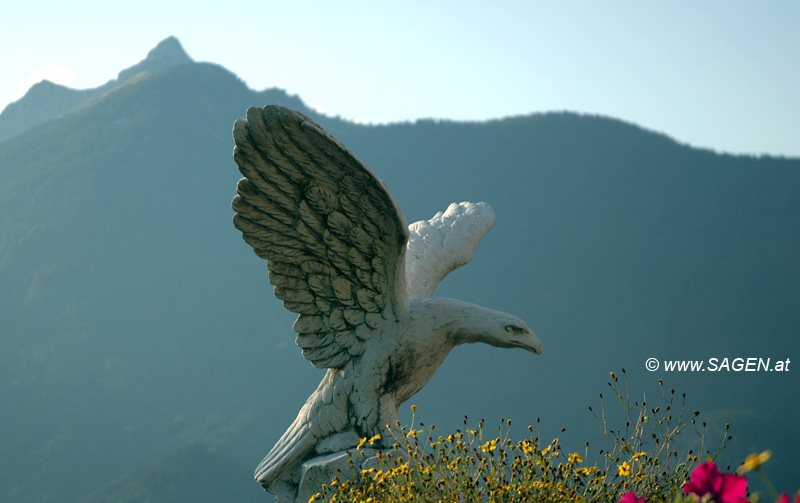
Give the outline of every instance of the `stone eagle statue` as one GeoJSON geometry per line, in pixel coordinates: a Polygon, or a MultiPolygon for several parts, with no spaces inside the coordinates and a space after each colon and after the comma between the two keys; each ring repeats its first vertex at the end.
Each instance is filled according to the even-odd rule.
{"type": "Polygon", "coordinates": [[[304,357],[327,373],[284,434],[256,469],[255,478],[272,494],[297,492],[301,464],[322,452],[319,446],[330,439],[345,439],[341,449],[354,447],[359,438],[385,433],[387,425],[395,425],[399,406],[425,385],[454,346],[480,341],[497,347],[522,348],[539,355],[543,345],[521,318],[457,300],[431,297],[438,283],[450,272],[470,261],[480,240],[496,221],[493,210],[485,203],[455,203],[429,220],[407,225],[399,207],[375,173],[312,120],[302,114],[277,106],[247,109],[246,118],[234,122],[234,158],[242,174],[233,203],[235,225],[260,258],[266,259],[273,291],[287,309],[300,315],[292,325],[304,357]]]}

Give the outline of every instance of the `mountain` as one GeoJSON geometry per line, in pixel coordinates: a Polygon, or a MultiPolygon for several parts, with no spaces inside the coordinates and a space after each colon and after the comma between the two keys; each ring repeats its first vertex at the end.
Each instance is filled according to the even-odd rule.
{"type": "Polygon", "coordinates": [[[190,63],[193,61],[184,50],[177,38],[173,37],[169,37],[162,41],[153,49],[148,53],[146,58],[139,63],[118,73],[117,83],[122,83],[142,74],[153,74],[184,64],[190,63]]]}
{"type": "Polygon", "coordinates": [[[180,43],[175,37],[169,37],[161,42],[149,52],[146,58],[137,64],[119,73],[118,78],[96,88],[84,90],[73,89],[44,80],[34,85],[21,99],[6,106],[0,115],[0,142],[21,134],[33,127],[60,115],[92,99],[142,76],[159,72],[175,66],[192,62],[191,58],[187,55],[180,43]]]}
{"type": "Polygon", "coordinates": [[[190,502],[195,503],[252,502],[256,503],[263,501],[263,491],[258,487],[251,484],[249,473],[245,468],[212,451],[201,442],[177,449],[141,469],[121,478],[94,492],[80,503],[177,503],[190,502]]]}
{"type": "MultiPolygon", "coordinates": [[[[265,267],[233,227],[230,204],[239,175],[232,159],[231,125],[248,107],[276,103],[308,113],[384,179],[410,222],[429,217],[455,200],[488,201],[495,209],[499,222],[485,238],[471,263],[446,279],[436,293],[518,314],[536,331],[545,346],[543,356],[476,345],[455,349],[428,386],[413,398],[417,418],[443,432],[460,427],[464,416],[498,426],[501,417],[514,419],[518,436],[540,416],[542,438],[554,438],[563,426],[562,445],[582,452],[588,438],[593,453],[604,447],[588,405],[598,409],[598,393],[605,393],[609,421],[621,419],[605,384],[609,372],[626,368],[632,399],[658,404],[658,379],[687,396],[685,406],[708,425],[707,446],[713,449],[729,421],[733,438],[721,459],[734,465],[750,452],[773,449],[767,471],[781,490],[794,491],[800,477],[792,447],[800,442],[797,372],[647,372],[644,360],[696,360],[747,357],[797,360],[800,319],[800,160],[729,155],[691,148],[659,134],[614,119],[569,113],[539,114],[478,123],[427,120],[382,126],[358,125],[312,113],[298,98],[276,89],[257,92],[217,64],[186,62],[139,75],[0,143],[0,392],[0,430],[7,432],[0,461],[0,501],[80,501],[175,450],[200,442],[242,466],[254,467],[288,425],[323,374],[302,359],[290,327],[294,318],[272,295],[265,267]]],[[[690,426],[685,445],[697,438],[690,426]]]]}

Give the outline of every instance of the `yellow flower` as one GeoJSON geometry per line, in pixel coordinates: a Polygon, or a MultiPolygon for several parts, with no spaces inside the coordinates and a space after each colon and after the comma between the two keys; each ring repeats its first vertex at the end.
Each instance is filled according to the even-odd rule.
{"type": "Polygon", "coordinates": [[[569,455],[568,460],[569,463],[582,463],[583,460],[581,456],[577,453],[573,453],[569,455]]]}
{"type": "Polygon", "coordinates": [[[381,439],[381,435],[379,434],[377,434],[375,435],[369,439],[369,444],[372,445],[377,441],[381,439]]]}
{"type": "Polygon", "coordinates": [[[411,409],[413,413],[414,412],[419,408],[415,405],[411,405],[411,409]]]}
{"type": "Polygon", "coordinates": [[[631,459],[632,463],[634,461],[636,461],[641,458],[646,456],[646,453],[644,452],[640,452],[635,454],[634,454],[632,458],[631,459]]]}
{"type": "Polygon", "coordinates": [[[542,451],[542,455],[547,455],[551,449],[552,445],[547,445],[549,446],[542,451]]]}
{"type": "Polygon", "coordinates": [[[618,466],[618,475],[624,477],[629,476],[631,472],[631,467],[627,462],[623,462],[622,464],[618,466]]]}
{"type": "Polygon", "coordinates": [[[367,437],[362,437],[364,438],[361,438],[359,443],[356,448],[359,449],[368,441],[367,437]]]}
{"type": "Polygon", "coordinates": [[[486,442],[482,447],[482,452],[491,452],[495,450],[496,446],[497,440],[493,440],[486,442]]]}
{"type": "Polygon", "coordinates": [[[755,469],[760,467],[764,463],[770,459],[771,455],[771,450],[766,450],[759,454],[753,454],[749,455],[743,463],[737,468],[736,472],[740,475],[744,473],[755,469]]]}

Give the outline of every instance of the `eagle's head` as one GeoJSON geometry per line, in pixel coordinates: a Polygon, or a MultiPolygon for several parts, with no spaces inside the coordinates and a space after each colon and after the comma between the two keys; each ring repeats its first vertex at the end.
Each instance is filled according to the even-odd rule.
{"type": "Polygon", "coordinates": [[[542,343],[525,322],[516,316],[503,312],[456,300],[439,298],[426,301],[434,305],[437,316],[436,331],[446,332],[448,338],[454,346],[466,343],[482,342],[496,347],[509,348],[522,348],[538,355],[542,353],[542,343]]]}
{"type": "Polygon", "coordinates": [[[543,351],[542,343],[533,331],[518,317],[503,312],[482,308],[478,308],[484,311],[481,322],[475,324],[473,328],[465,331],[474,335],[463,342],[482,342],[496,347],[509,348],[522,348],[538,355],[543,351]]]}
{"type": "Polygon", "coordinates": [[[503,325],[503,333],[492,335],[484,342],[499,347],[519,347],[532,352],[537,355],[541,354],[543,347],[541,342],[536,335],[521,319],[511,315],[507,315],[510,319],[501,322],[503,325]]]}

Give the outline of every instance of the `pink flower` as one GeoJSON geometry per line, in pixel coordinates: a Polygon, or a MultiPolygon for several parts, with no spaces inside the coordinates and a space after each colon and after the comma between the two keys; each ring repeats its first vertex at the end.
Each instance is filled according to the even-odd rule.
{"type": "Polygon", "coordinates": [[[683,494],[693,494],[699,499],[708,494],[715,503],[747,503],[747,481],[745,477],[732,474],[721,474],[717,466],[712,462],[707,462],[695,467],[690,476],[690,481],[684,487],[683,494]]]}
{"type": "MultiPolygon", "coordinates": [[[[787,494],[783,493],[782,493],[779,500],[774,503],[792,503],[789,496],[787,494]]],[[[800,492],[798,492],[795,496],[794,503],[800,503],[800,492]]]]}
{"type": "MultiPolygon", "coordinates": [[[[645,498],[640,498],[633,492],[627,492],[619,499],[619,503],[646,503],[645,498]]],[[[784,502],[779,502],[782,503],[784,502]]]]}

